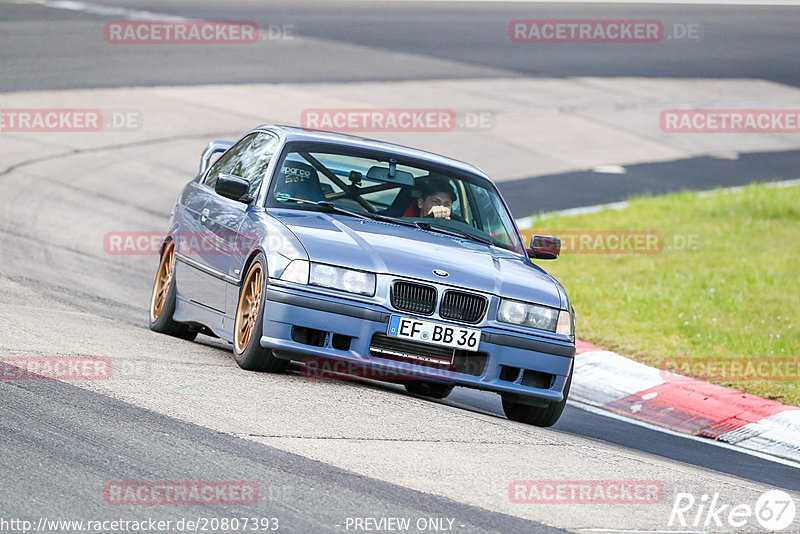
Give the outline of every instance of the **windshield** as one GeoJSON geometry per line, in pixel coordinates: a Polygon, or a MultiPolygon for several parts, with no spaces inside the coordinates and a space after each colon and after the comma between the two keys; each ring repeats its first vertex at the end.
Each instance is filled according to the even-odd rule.
{"type": "Polygon", "coordinates": [[[277,175],[270,188],[268,199],[268,206],[308,210],[339,208],[360,215],[394,219],[402,223],[417,223],[422,228],[455,235],[523,253],[524,249],[509,215],[496,190],[490,182],[477,176],[468,175],[456,169],[426,167],[419,163],[405,162],[372,153],[330,148],[326,146],[323,150],[318,147],[307,150],[300,148],[285,153],[277,168],[277,175]]]}

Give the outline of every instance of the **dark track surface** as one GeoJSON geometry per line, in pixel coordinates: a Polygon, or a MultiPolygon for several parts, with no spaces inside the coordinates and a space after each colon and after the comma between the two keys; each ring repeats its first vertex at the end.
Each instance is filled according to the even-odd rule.
{"type": "MultiPolygon", "coordinates": [[[[800,479],[795,469],[777,465],[773,462],[748,455],[740,451],[720,448],[710,440],[706,442],[691,440],[686,437],[668,434],[589,412],[573,405],[568,405],[561,418],[553,428],[565,432],[623,446],[689,464],[703,467],[738,477],[795,491],[800,490],[800,479]]],[[[503,417],[502,407],[498,396],[484,392],[457,387],[445,402],[458,406],[465,406],[503,417]]]]}
{"type": "Polygon", "coordinates": [[[0,482],[0,517],[31,520],[35,526],[41,517],[64,520],[106,520],[115,518],[140,521],[147,516],[175,522],[181,519],[194,520],[199,517],[257,518],[278,518],[281,532],[342,532],[347,517],[454,517],[454,528],[460,532],[511,532],[554,533],[566,531],[459,503],[357,475],[286,452],[189,424],[60,382],[39,380],[5,381],[0,382],[0,396],[3,400],[3,416],[0,420],[0,447],[4,453],[0,465],[0,481],[16,481],[13,485],[0,482]],[[224,505],[146,506],[105,504],[103,487],[110,481],[132,482],[151,481],[238,481],[255,483],[259,489],[259,501],[252,505],[224,505]]]}
{"type": "Polygon", "coordinates": [[[610,174],[588,171],[539,176],[518,180],[500,182],[497,185],[515,217],[525,217],[535,213],[609,203],[624,200],[632,195],[661,194],[685,190],[700,191],[724,187],[739,186],[759,182],[770,182],[800,178],[800,151],[793,150],[777,152],[743,153],[736,160],[712,158],[708,156],[665,162],[645,163],[626,166],[626,174],[610,174]]]}
{"type": "Polygon", "coordinates": [[[621,76],[765,79],[800,86],[800,27],[797,23],[800,7],[783,7],[609,4],[544,4],[453,2],[318,2],[306,0],[258,2],[210,0],[140,1],[105,0],[89,4],[121,7],[198,19],[256,21],[261,29],[289,25],[293,36],[321,39],[326,43],[292,40],[264,40],[254,45],[109,45],[103,38],[103,22],[125,17],[113,14],[105,16],[39,6],[0,3],[0,51],[3,68],[0,91],[38,89],[270,82],[320,82],[512,76],[555,77],[584,76],[616,77],[621,76]],[[658,44],[521,44],[510,41],[507,25],[514,19],[653,19],[663,22],[667,37],[674,32],[674,24],[697,25],[699,40],[666,39],[658,44]],[[413,55],[400,59],[397,52],[413,55]]]}

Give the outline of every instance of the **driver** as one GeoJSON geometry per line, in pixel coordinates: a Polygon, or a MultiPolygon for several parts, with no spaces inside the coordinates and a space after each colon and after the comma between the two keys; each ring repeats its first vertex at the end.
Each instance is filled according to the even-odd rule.
{"type": "Polygon", "coordinates": [[[421,194],[419,198],[414,199],[409,207],[403,216],[406,217],[429,217],[450,219],[452,204],[457,198],[456,193],[448,179],[441,177],[434,177],[420,186],[421,194]]]}

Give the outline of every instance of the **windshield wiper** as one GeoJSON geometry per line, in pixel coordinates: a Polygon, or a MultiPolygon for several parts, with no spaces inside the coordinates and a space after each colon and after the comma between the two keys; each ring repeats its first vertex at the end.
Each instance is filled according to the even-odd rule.
{"type": "Polygon", "coordinates": [[[417,221],[416,226],[425,230],[431,231],[453,236],[465,238],[489,245],[494,245],[493,241],[489,239],[483,238],[462,230],[447,228],[445,228],[434,226],[429,222],[417,221]]]}
{"type": "Polygon", "coordinates": [[[422,221],[409,221],[375,213],[359,213],[342,208],[329,201],[314,201],[290,196],[287,194],[281,194],[275,199],[280,202],[293,201],[299,203],[309,204],[328,209],[338,213],[362,219],[383,221],[400,225],[414,227],[429,231],[436,232],[452,236],[465,238],[488,245],[492,245],[496,244],[492,240],[480,237],[465,231],[456,229],[437,227],[428,222],[422,221]]]}
{"type": "Polygon", "coordinates": [[[408,221],[388,216],[375,213],[366,213],[364,215],[372,219],[380,221],[392,223],[405,226],[414,227],[418,227],[416,223],[412,221],[408,221]]]}
{"type": "Polygon", "coordinates": [[[313,205],[328,209],[335,212],[363,219],[372,220],[376,220],[393,223],[401,225],[416,227],[417,225],[410,221],[405,221],[391,217],[374,213],[359,213],[342,208],[329,201],[315,201],[293,197],[286,195],[281,195],[275,199],[280,202],[293,201],[300,203],[304,203],[313,205]]]}
{"type": "Polygon", "coordinates": [[[359,218],[370,219],[367,216],[341,208],[328,201],[314,201],[291,196],[287,194],[280,194],[276,196],[276,200],[279,202],[293,201],[297,203],[309,204],[329,209],[329,210],[359,218]]]}
{"type": "Polygon", "coordinates": [[[418,225],[410,221],[405,221],[376,213],[372,213],[368,212],[364,213],[359,213],[344,209],[337,206],[331,202],[327,201],[316,202],[316,205],[332,209],[340,213],[346,214],[361,218],[381,221],[384,222],[388,222],[400,225],[415,227],[418,225]]]}

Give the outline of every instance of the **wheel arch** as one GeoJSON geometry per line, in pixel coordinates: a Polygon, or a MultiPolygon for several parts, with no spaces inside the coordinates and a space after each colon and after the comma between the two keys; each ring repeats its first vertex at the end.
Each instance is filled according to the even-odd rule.
{"type": "Polygon", "coordinates": [[[171,241],[175,240],[169,232],[164,238],[161,243],[159,247],[159,257],[163,256],[165,250],[168,245],[171,241]]]}
{"type": "MultiPolygon", "coordinates": [[[[267,261],[267,254],[261,247],[257,247],[250,253],[245,262],[242,270],[240,274],[239,285],[239,293],[241,293],[244,283],[245,278],[251,266],[258,254],[262,254],[266,263],[267,261]]],[[[266,269],[264,275],[265,282],[268,278],[268,265],[265,265],[266,269]]]]}

